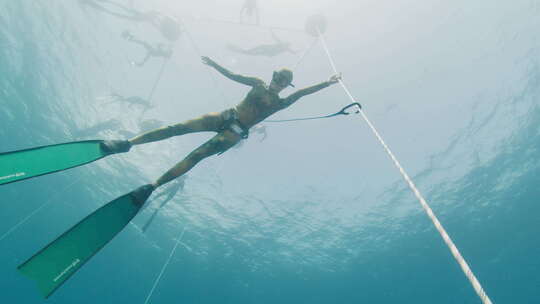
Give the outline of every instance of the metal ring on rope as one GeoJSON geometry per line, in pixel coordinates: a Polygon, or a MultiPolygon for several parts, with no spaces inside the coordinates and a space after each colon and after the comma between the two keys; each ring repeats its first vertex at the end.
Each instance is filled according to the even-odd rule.
{"type": "Polygon", "coordinates": [[[182,239],[186,229],[186,226],[184,226],[183,230],[177,238],[175,245],[171,251],[159,274],[154,282],[154,283],[150,291],[145,300],[144,304],[150,303],[149,302],[149,301],[161,279],[174,254],[178,246],[182,239]]]}

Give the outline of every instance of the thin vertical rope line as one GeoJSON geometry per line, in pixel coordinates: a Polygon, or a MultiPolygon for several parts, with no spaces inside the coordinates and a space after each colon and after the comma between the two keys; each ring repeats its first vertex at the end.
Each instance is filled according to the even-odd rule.
{"type": "Polygon", "coordinates": [[[80,180],[80,177],[74,179],[71,183],[66,186],[61,190],[51,195],[51,197],[44,203],[29,214],[12,227],[2,235],[0,237],[0,241],[4,240],[4,239],[24,224],[37,213],[42,209],[53,202],[53,198],[64,192],[73,185],[80,180]]]}
{"type": "MultiPolygon", "coordinates": [[[[388,146],[370,121],[362,109],[360,109],[360,113],[375,135],[400,172],[402,176],[418,200],[438,231],[454,257],[460,266],[463,272],[470,282],[476,293],[484,304],[493,304],[474,274],[456,246],[420,192],[409,176],[403,168],[388,146]]],[[[320,32],[319,33],[322,44],[329,59],[331,65],[335,73],[338,73],[333,59],[330,53],[324,38],[320,32]]],[[[350,92],[341,80],[339,82],[353,103],[355,100],[350,92]]]]}
{"type": "MultiPolygon", "coordinates": [[[[186,25],[184,24],[186,23],[182,23],[184,27],[184,30],[189,41],[199,57],[202,57],[202,53],[200,49],[192,36],[188,30],[186,25]]],[[[210,71],[208,71],[208,75],[209,75],[212,81],[214,86],[218,91],[219,95],[221,95],[222,100],[222,104],[225,105],[225,103],[226,97],[221,88],[218,84],[217,81],[214,76],[210,71]]]]}
{"type": "Polygon", "coordinates": [[[169,58],[165,58],[163,61],[158,74],[151,90],[149,94],[147,99],[148,101],[151,105],[153,104],[152,100],[156,89],[161,79],[165,69],[167,63],[170,59],[170,56],[169,58]]]}
{"type": "Polygon", "coordinates": [[[163,274],[171,260],[186,230],[186,226],[184,226],[184,228],[181,233],[178,237],[176,241],[176,243],[171,252],[168,258],[162,268],[151,289],[144,303],[145,304],[149,303],[149,301],[155,289],[160,281],[163,274]]]}
{"type": "Polygon", "coordinates": [[[300,58],[296,63],[293,68],[293,71],[296,71],[299,66],[303,61],[305,58],[312,50],[318,41],[318,39],[314,39],[312,43],[310,45],[303,53],[300,58]]]}
{"type": "MultiPolygon", "coordinates": [[[[152,106],[155,104],[152,100],[155,93],[156,89],[162,78],[166,65],[170,59],[170,57],[164,59],[161,66],[156,78],[147,98],[148,103],[152,106]]],[[[149,108],[144,108],[140,115],[139,116],[139,120],[142,120],[148,109],[149,108]]]]}

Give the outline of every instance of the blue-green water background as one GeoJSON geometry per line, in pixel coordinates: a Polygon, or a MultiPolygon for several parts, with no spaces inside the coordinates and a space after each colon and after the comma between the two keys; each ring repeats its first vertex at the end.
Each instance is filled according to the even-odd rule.
{"type": "MultiPolygon", "coordinates": [[[[185,234],[152,299],[151,303],[479,303],[478,298],[428,219],[365,124],[358,116],[303,124],[268,125],[269,138],[259,144],[256,134],[242,147],[204,161],[191,172],[184,192],[164,209],[145,235],[140,230],[156,205],[152,204],[47,301],[51,303],[143,303],[178,234],[185,228],[185,234]]],[[[540,1],[364,1],[320,1],[275,1],[264,5],[266,23],[301,28],[307,14],[324,11],[330,21],[326,37],[343,78],[426,197],[495,303],[539,303],[539,194],[540,1]]],[[[103,97],[113,91],[126,95],[148,95],[162,62],[154,59],[141,69],[128,64],[142,55],[141,50],[122,39],[119,34],[126,28],[155,43],[163,38],[154,29],[121,21],[69,1],[1,1],[0,7],[0,152],[79,139],[80,130],[115,117],[133,131],[138,109],[105,102],[103,97]]],[[[0,235],[45,203],[33,217],[0,241],[0,303],[42,303],[34,284],[18,274],[15,267],[69,227],[107,201],[155,178],[211,135],[186,136],[152,144],[70,171],[0,187],[0,235]]],[[[198,58],[200,51],[238,72],[268,78],[272,69],[296,64],[299,55],[285,55],[274,58],[243,58],[224,50],[225,43],[247,44],[268,41],[268,31],[200,21],[195,17],[236,19],[241,1],[156,2],[124,3],[138,8],[166,10],[184,18],[193,40],[182,37],[153,97],[156,106],[147,116],[172,123],[235,105],[247,90],[206,70],[198,58]]],[[[285,118],[332,112],[349,102],[338,86],[307,98],[278,117],[285,118]]],[[[326,79],[332,72],[319,44],[296,71],[296,82],[299,87],[326,79]]],[[[281,32],[298,50],[309,46],[310,38],[297,33],[281,32]]],[[[113,130],[95,136],[118,138],[113,130]]]]}

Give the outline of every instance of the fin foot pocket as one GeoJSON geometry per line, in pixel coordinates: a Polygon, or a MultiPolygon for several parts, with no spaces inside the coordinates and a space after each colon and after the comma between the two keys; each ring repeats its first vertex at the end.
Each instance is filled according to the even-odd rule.
{"type": "Polygon", "coordinates": [[[101,147],[103,151],[109,154],[113,154],[120,153],[128,152],[131,149],[132,145],[128,140],[106,140],[101,143],[101,147]]]}
{"type": "Polygon", "coordinates": [[[0,185],[19,181],[30,178],[65,170],[92,162],[107,156],[113,153],[118,153],[122,150],[129,149],[130,144],[115,144],[111,146],[119,146],[123,149],[115,148],[116,151],[105,151],[103,141],[101,140],[87,140],[42,146],[20,150],[0,153],[0,185]]]}
{"type": "Polygon", "coordinates": [[[130,193],[130,195],[133,199],[133,202],[138,205],[142,206],[146,201],[151,194],[155,189],[153,185],[152,184],[148,184],[140,187],[130,193]]]}

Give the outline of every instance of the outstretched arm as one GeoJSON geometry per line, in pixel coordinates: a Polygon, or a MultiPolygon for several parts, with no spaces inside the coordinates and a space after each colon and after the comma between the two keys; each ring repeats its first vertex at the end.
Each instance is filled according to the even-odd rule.
{"type": "Polygon", "coordinates": [[[338,82],[341,78],[341,75],[334,75],[327,81],[299,90],[294,93],[283,99],[283,107],[287,107],[296,102],[297,100],[306,95],[312,94],[320,90],[338,82]]]}
{"type": "Polygon", "coordinates": [[[226,77],[234,81],[250,86],[255,86],[263,84],[263,81],[255,77],[249,77],[238,74],[233,73],[228,70],[224,68],[208,57],[204,56],[202,58],[203,63],[208,65],[212,67],[226,77]]]}

